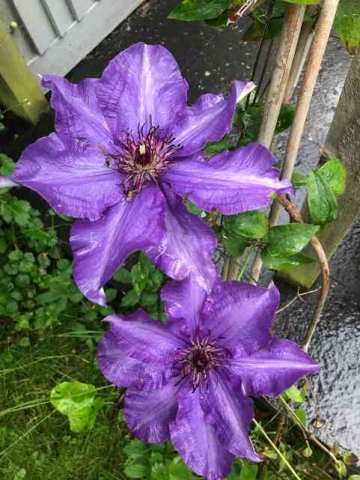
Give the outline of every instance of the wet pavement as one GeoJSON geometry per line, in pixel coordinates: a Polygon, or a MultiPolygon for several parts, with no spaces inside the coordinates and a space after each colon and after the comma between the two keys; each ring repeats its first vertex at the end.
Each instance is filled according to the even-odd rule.
{"type": "MultiPolygon", "coordinates": [[[[311,406],[313,416],[317,415],[324,423],[318,434],[328,445],[336,442],[360,456],[360,370],[358,350],[360,339],[360,269],[360,221],[350,231],[331,261],[332,275],[331,293],[320,324],[313,340],[310,352],[322,366],[321,375],[313,380],[315,404],[311,406]]],[[[250,79],[257,47],[255,43],[240,43],[240,37],[246,25],[241,24],[222,32],[216,31],[202,23],[187,23],[166,19],[167,15],[179,0],[151,0],[139,8],[111,34],[68,75],[71,80],[77,81],[85,77],[99,76],[109,60],[123,49],[138,41],[164,44],[176,56],[184,75],[190,83],[190,97],[192,101],[200,94],[207,92],[216,92],[227,89],[233,79],[250,79]]],[[[334,37],[328,45],[325,59],[313,100],[305,135],[298,160],[299,171],[305,173],[317,163],[321,146],[324,142],[351,60],[334,37]]],[[[312,313],[316,293],[298,300],[279,315],[277,329],[281,335],[301,341],[312,313]]],[[[296,290],[276,280],[282,292],[282,304],[285,305],[296,296],[296,290]]],[[[284,152],[286,135],[280,139],[278,150],[280,158],[284,152]]]]}

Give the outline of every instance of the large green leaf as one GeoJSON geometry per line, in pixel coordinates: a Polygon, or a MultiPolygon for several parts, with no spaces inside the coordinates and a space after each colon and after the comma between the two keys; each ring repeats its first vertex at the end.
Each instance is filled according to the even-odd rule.
{"type": "Polygon", "coordinates": [[[239,480],[255,480],[257,479],[258,467],[257,465],[248,461],[242,461],[241,471],[240,475],[239,480]]]}
{"type": "Polygon", "coordinates": [[[241,256],[244,252],[248,245],[248,243],[245,238],[241,237],[233,237],[227,235],[223,237],[223,243],[227,252],[231,255],[236,258],[241,256]]]}
{"type": "Polygon", "coordinates": [[[52,389],[50,396],[51,404],[62,414],[68,417],[71,431],[76,432],[81,432],[87,429],[93,428],[96,416],[103,404],[103,400],[96,397],[96,390],[94,385],[82,383],[74,380],[70,382],[64,382],[57,385],[52,389]]]}
{"type": "Polygon", "coordinates": [[[353,51],[360,43],[360,4],[359,0],[340,0],[340,2],[335,19],[335,28],[340,37],[342,43],[348,50],[353,51]]]}
{"type": "Polygon", "coordinates": [[[338,204],[334,193],[330,186],[321,174],[317,173],[310,173],[308,180],[308,191],[307,202],[311,219],[312,222],[317,225],[321,225],[329,223],[336,219],[338,212],[338,204]]]}
{"type": "Polygon", "coordinates": [[[267,238],[268,242],[267,250],[269,254],[275,257],[281,257],[281,258],[297,254],[304,248],[315,234],[319,227],[313,225],[292,223],[294,224],[281,225],[270,228],[269,233],[267,238]]]}
{"type": "Polygon", "coordinates": [[[346,170],[341,160],[335,158],[326,162],[316,173],[316,174],[321,176],[323,179],[329,186],[333,192],[335,196],[339,196],[343,194],[345,190],[346,170]]]}
{"type": "Polygon", "coordinates": [[[267,234],[268,230],[268,220],[266,214],[262,211],[251,211],[247,212],[243,212],[235,215],[225,216],[223,222],[224,228],[226,232],[232,235],[241,236],[249,238],[263,238],[267,234]]]}
{"type": "Polygon", "coordinates": [[[288,256],[284,255],[285,256],[274,256],[270,254],[267,250],[262,252],[261,257],[264,264],[269,268],[273,270],[285,270],[313,262],[312,259],[300,253],[288,256]]]}
{"type": "Polygon", "coordinates": [[[231,0],[184,0],[170,13],[169,18],[172,19],[187,21],[204,20],[208,20],[213,19],[218,17],[227,9],[228,9],[231,3],[231,0]]]}

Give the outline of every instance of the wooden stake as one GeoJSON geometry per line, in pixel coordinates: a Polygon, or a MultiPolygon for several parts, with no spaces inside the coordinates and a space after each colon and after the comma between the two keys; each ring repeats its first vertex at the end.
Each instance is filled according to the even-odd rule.
{"type": "MultiPolygon", "coordinates": [[[[302,87],[298,98],[293,125],[290,134],[285,161],[283,167],[281,178],[290,180],[293,172],[303,133],[316,81],[319,74],[321,65],[337,9],[339,0],[324,0],[320,16],[316,26],[314,38],[310,50],[302,87]]],[[[262,263],[259,251],[252,266],[252,277],[256,282],[260,275],[262,267],[262,263]]],[[[280,211],[280,206],[278,202],[274,202],[271,211],[269,218],[269,222],[270,226],[277,224],[280,211]]]]}

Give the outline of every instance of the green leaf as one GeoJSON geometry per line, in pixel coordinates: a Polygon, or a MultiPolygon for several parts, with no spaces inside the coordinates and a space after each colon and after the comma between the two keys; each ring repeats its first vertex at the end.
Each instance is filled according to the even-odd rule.
{"type": "Polygon", "coordinates": [[[311,172],[308,178],[308,190],[307,203],[311,219],[314,224],[319,225],[327,224],[335,220],[338,214],[338,204],[334,193],[330,186],[321,174],[311,172]]]}
{"type": "Polygon", "coordinates": [[[225,216],[224,217],[223,223],[225,231],[231,235],[235,235],[250,238],[264,238],[268,231],[268,220],[266,214],[262,211],[250,211],[248,212],[243,212],[235,215],[225,216]]]}
{"type": "Polygon", "coordinates": [[[265,40],[271,40],[279,36],[280,36],[282,27],[284,22],[283,18],[272,18],[272,19],[268,27],[266,27],[264,23],[257,18],[255,18],[253,22],[247,28],[241,37],[241,41],[245,42],[250,41],[260,41],[263,37],[265,27],[267,29],[265,35],[265,40]]]}
{"type": "Polygon", "coordinates": [[[270,254],[266,249],[261,254],[262,261],[267,267],[273,270],[279,270],[277,271],[285,270],[310,263],[312,263],[314,260],[300,253],[289,256],[274,256],[270,254]]]}
{"type": "Polygon", "coordinates": [[[170,14],[167,18],[186,21],[205,20],[213,19],[218,17],[227,9],[228,9],[231,3],[231,0],[183,0],[170,14]]]}
{"type": "Polygon", "coordinates": [[[50,396],[51,404],[62,414],[68,417],[71,431],[76,432],[81,432],[87,429],[92,429],[98,412],[101,408],[103,404],[103,400],[96,397],[96,390],[94,385],[81,383],[75,380],[70,382],[64,382],[57,385],[52,389],[50,396]]]}
{"type": "Polygon", "coordinates": [[[247,239],[236,237],[227,236],[227,235],[223,237],[223,243],[225,247],[225,248],[229,254],[236,258],[240,257],[243,253],[248,245],[247,239]]]}
{"type": "Polygon", "coordinates": [[[240,474],[239,480],[255,480],[257,479],[258,467],[256,464],[246,461],[242,461],[241,473],[240,474]]]}
{"type": "Polygon", "coordinates": [[[13,172],[15,168],[15,163],[11,158],[4,154],[0,153],[0,175],[6,176],[10,176],[13,172]]]}
{"type": "Polygon", "coordinates": [[[129,457],[133,459],[140,458],[146,455],[147,450],[147,446],[144,443],[137,439],[132,439],[123,449],[124,453],[129,457]]]}
{"type": "Polygon", "coordinates": [[[294,385],[288,389],[284,392],[284,395],[290,400],[291,400],[296,403],[303,403],[305,399],[306,394],[305,390],[301,390],[299,389],[294,385]]]}
{"type": "Polygon", "coordinates": [[[308,177],[303,175],[298,172],[295,171],[292,176],[291,178],[291,182],[296,189],[307,186],[308,182],[308,177]]]}
{"type": "Polygon", "coordinates": [[[335,158],[326,162],[316,173],[318,175],[322,177],[325,182],[329,185],[335,196],[341,196],[345,190],[346,170],[341,160],[335,158]]]}
{"type": "Polygon", "coordinates": [[[193,479],[193,476],[191,471],[185,464],[179,456],[176,456],[172,461],[169,467],[170,480],[189,480],[193,479]]]}
{"type": "Polygon", "coordinates": [[[225,151],[229,149],[229,138],[230,137],[226,136],[221,139],[221,140],[214,142],[210,142],[206,145],[204,149],[206,153],[210,155],[218,153],[225,151]]]}
{"type": "Polygon", "coordinates": [[[347,468],[345,464],[343,462],[339,461],[335,464],[335,467],[341,477],[345,477],[347,474],[347,468]]]}
{"type": "Polygon", "coordinates": [[[127,465],[124,470],[124,473],[131,479],[139,479],[148,478],[148,473],[149,469],[147,466],[140,464],[130,464],[132,465],[127,465]]]}
{"type": "Polygon", "coordinates": [[[360,475],[350,475],[352,476],[348,477],[348,480],[360,480],[360,475]]]}
{"type": "Polygon", "coordinates": [[[287,104],[283,104],[281,107],[279,116],[276,127],[276,133],[280,133],[288,129],[292,125],[295,115],[295,106],[293,105],[287,104]]]}
{"type": "Polygon", "coordinates": [[[267,249],[271,256],[285,257],[291,256],[300,252],[308,243],[318,230],[317,226],[306,224],[294,224],[290,224],[277,226],[270,228],[268,236],[268,245],[267,249]]]}
{"type": "Polygon", "coordinates": [[[140,297],[140,295],[135,289],[131,289],[122,297],[121,302],[121,307],[126,308],[135,306],[139,301],[140,297]]]}
{"type": "Polygon", "coordinates": [[[355,465],[359,462],[359,458],[354,454],[350,451],[345,451],[343,455],[343,459],[345,464],[348,465],[355,465]]]}
{"type": "Polygon", "coordinates": [[[319,3],[319,0],[283,0],[289,3],[297,4],[310,5],[314,5],[319,3]]]}
{"type": "Polygon", "coordinates": [[[360,43],[360,2],[357,0],[341,0],[335,18],[335,29],[339,35],[342,43],[350,52],[353,52],[360,43]]]}
{"type": "Polygon", "coordinates": [[[295,410],[295,414],[299,421],[304,425],[308,424],[307,423],[307,416],[306,412],[303,408],[299,408],[295,410]]]}
{"type": "Polygon", "coordinates": [[[132,282],[131,274],[130,273],[127,269],[123,268],[120,268],[114,275],[113,277],[115,281],[126,284],[128,283],[131,284],[132,282]]]}

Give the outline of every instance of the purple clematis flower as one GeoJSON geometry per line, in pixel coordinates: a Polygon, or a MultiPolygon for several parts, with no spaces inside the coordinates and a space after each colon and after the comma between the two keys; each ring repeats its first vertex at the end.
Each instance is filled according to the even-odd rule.
{"type": "Polygon", "coordinates": [[[168,320],[167,325],[151,320],[142,309],[130,316],[112,315],[106,318],[111,327],[99,343],[98,363],[105,377],[119,387],[128,387],[125,399],[125,416],[128,426],[139,439],[151,443],[163,442],[170,439],[176,449],[190,468],[210,480],[220,480],[229,474],[234,456],[244,457],[254,461],[260,461],[247,434],[253,415],[252,401],[250,397],[263,395],[272,396],[278,395],[306,374],[316,374],[319,370],[318,365],[292,341],[279,339],[271,335],[270,331],[279,302],[279,292],[273,285],[267,289],[240,282],[218,282],[209,296],[189,278],[181,282],[171,282],[162,289],[168,320]]]}
{"type": "Polygon", "coordinates": [[[237,151],[216,155],[207,163],[200,153],[207,142],[219,140],[230,129],[237,102],[254,88],[253,82],[234,82],[229,96],[209,94],[202,95],[192,107],[187,106],[187,85],[174,58],[164,47],[138,43],[125,50],[110,62],[100,79],[87,79],[75,85],[63,78],[45,75],[41,83],[52,91],[51,103],[56,113],[56,132],[35,142],[25,150],[11,179],[41,194],[57,212],[78,218],[73,227],[70,240],[74,255],[74,278],[82,293],[92,301],[101,304],[105,303],[104,285],[131,252],[141,249],[170,277],[179,281],[191,274],[203,288],[209,290],[211,281],[215,278],[215,269],[210,259],[217,243],[211,229],[200,219],[188,213],[180,197],[186,195],[204,210],[218,208],[224,215],[268,206],[271,193],[284,193],[292,190],[288,181],[279,181],[274,157],[261,145],[252,144],[237,151]]]}

